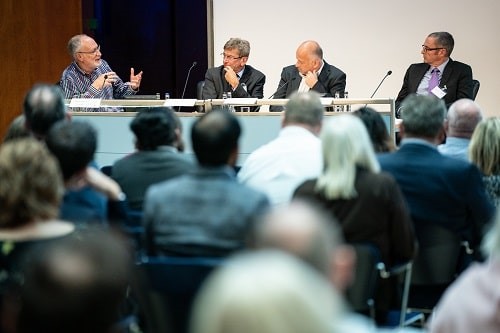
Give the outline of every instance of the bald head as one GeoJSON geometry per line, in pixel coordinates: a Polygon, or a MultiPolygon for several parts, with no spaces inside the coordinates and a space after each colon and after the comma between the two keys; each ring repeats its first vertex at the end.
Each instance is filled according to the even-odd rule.
{"type": "Polygon", "coordinates": [[[294,200],[289,205],[276,208],[265,217],[257,229],[256,240],[257,247],[272,247],[282,249],[293,254],[307,262],[324,274],[329,276],[330,272],[330,258],[335,248],[341,244],[341,237],[335,221],[331,219],[315,206],[306,202],[294,200]]]}
{"type": "Polygon", "coordinates": [[[451,105],[447,113],[446,128],[447,136],[452,137],[471,138],[473,132],[478,123],[483,119],[482,111],[479,105],[470,99],[459,99],[451,105]]]}
{"type": "Polygon", "coordinates": [[[311,40],[307,40],[307,41],[302,42],[299,46],[297,50],[298,53],[303,53],[308,55],[317,57],[320,59],[324,58],[323,57],[323,53],[322,49],[319,44],[315,41],[311,40]]]}

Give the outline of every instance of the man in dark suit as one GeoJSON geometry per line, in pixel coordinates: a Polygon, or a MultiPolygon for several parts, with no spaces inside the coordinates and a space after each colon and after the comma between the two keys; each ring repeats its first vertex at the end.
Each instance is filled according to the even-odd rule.
{"type": "Polygon", "coordinates": [[[457,100],[463,98],[472,99],[473,91],[472,70],[469,65],[453,60],[450,57],[454,47],[454,40],[452,35],[447,32],[433,32],[427,36],[422,47],[423,63],[412,64],[407,70],[404,78],[402,87],[396,99],[396,117],[401,119],[401,102],[410,94],[415,93],[421,95],[426,95],[431,94],[443,99],[447,107],[457,100]],[[432,83],[433,71],[436,72],[436,83],[432,83]]]}
{"type": "Polygon", "coordinates": [[[179,145],[182,141],[181,130],[177,125],[176,115],[170,108],[162,107],[157,107],[140,111],[130,125],[136,139],[136,147],[137,151],[115,162],[112,168],[111,177],[117,181],[126,195],[129,208],[142,212],[145,193],[149,186],[184,174],[194,169],[195,165],[194,161],[186,155],[179,152],[179,145]]]}
{"type": "Polygon", "coordinates": [[[382,169],[392,174],[396,179],[409,205],[410,213],[418,235],[419,228],[432,224],[446,228],[454,232],[474,246],[479,245],[484,227],[491,219],[494,213],[494,207],[487,197],[480,173],[476,166],[466,161],[446,156],[439,153],[436,147],[442,140],[444,136],[444,123],[446,112],[446,107],[443,101],[433,96],[424,96],[412,94],[406,98],[403,104],[402,123],[401,127],[402,139],[400,149],[396,152],[379,155],[379,159],[382,169]]]}
{"type": "MultiPolygon", "coordinates": [[[[253,67],[246,64],[250,53],[250,45],[248,41],[238,38],[231,38],[226,43],[222,54],[223,60],[223,65],[208,69],[205,75],[205,81],[202,92],[202,99],[222,99],[224,93],[230,92],[232,98],[263,98],[263,92],[265,81],[265,75],[253,67]]],[[[250,111],[258,111],[259,107],[251,107],[250,111]]],[[[241,107],[236,107],[236,111],[241,111],[241,107]]]]}
{"type": "MultiPolygon", "coordinates": [[[[337,92],[340,98],[344,96],[346,81],[346,75],[343,71],[336,67],[327,63],[323,58],[323,50],[316,41],[309,40],[301,43],[296,52],[296,57],[297,61],[295,65],[291,65],[284,67],[281,74],[281,78],[274,96],[275,99],[289,98],[292,93],[296,91],[303,92],[313,90],[317,92],[322,96],[334,97],[337,92]]],[[[269,111],[282,111],[284,106],[271,106],[269,111]]]]}

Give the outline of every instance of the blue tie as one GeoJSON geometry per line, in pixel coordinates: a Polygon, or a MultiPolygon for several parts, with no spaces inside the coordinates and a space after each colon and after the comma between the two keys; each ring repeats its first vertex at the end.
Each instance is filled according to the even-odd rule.
{"type": "Polygon", "coordinates": [[[431,71],[431,77],[429,81],[428,92],[430,93],[435,87],[439,85],[439,69],[435,68],[431,71]]]}

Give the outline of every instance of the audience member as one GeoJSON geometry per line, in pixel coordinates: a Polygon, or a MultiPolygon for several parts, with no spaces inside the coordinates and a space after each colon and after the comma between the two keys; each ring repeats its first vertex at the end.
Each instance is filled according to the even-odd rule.
{"type": "Polygon", "coordinates": [[[382,117],[379,112],[369,107],[363,107],[351,113],[358,117],[362,120],[368,131],[375,153],[390,152],[394,151],[396,148],[395,144],[394,139],[390,136],[383,118],[382,117]]]}
{"type": "Polygon", "coordinates": [[[116,182],[93,167],[88,167],[94,157],[97,144],[97,135],[95,129],[89,124],[85,122],[68,122],[62,121],[53,125],[46,138],[47,147],[58,160],[62,173],[66,190],[61,208],[60,217],[79,224],[84,223],[106,223],[110,214],[108,214],[108,199],[118,207],[126,199],[120,187],[116,182]]]}
{"type": "Polygon", "coordinates": [[[337,332],[333,325],[343,310],[340,298],[326,280],[313,269],[295,258],[283,252],[268,250],[262,250],[234,256],[210,277],[202,287],[194,304],[191,333],[328,333],[337,332]]]}
{"type": "MultiPolygon", "coordinates": [[[[416,252],[416,243],[411,219],[399,186],[391,175],[380,171],[380,167],[377,160],[365,126],[359,118],[347,114],[336,117],[325,124],[321,134],[321,140],[323,149],[324,169],[317,179],[306,180],[295,190],[294,197],[316,201],[339,220],[345,238],[348,243],[367,243],[374,244],[380,252],[382,261],[389,266],[408,261],[414,257],[416,252]]],[[[390,306],[397,303],[396,293],[397,281],[382,280],[375,302],[377,309],[379,322],[384,321],[390,306]]]]}
{"type": "MultiPolygon", "coordinates": [[[[340,97],[344,97],[346,82],[346,75],[343,71],[336,67],[327,63],[323,58],[323,51],[318,42],[310,40],[308,40],[301,43],[296,51],[296,64],[284,67],[281,73],[280,81],[274,95],[275,99],[289,98],[295,91],[304,92],[311,90],[318,92],[322,96],[334,97],[337,92],[340,97]]],[[[269,111],[283,111],[283,106],[271,106],[269,111]]]]}
{"type": "Polygon", "coordinates": [[[22,115],[17,116],[10,124],[4,137],[3,142],[7,142],[14,139],[21,138],[29,137],[31,136],[31,132],[26,128],[25,123],[25,119],[24,114],[20,114],[22,115]]]}
{"type": "Polygon", "coordinates": [[[470,243],[474,247],[481,241],[483,228],[491,219],[494,212],[494,208],[488,198],[477,167],[468,162],[442,155],[437,150],[436,145],[443,141],[444,133],[444,122],[446,111],[444,102],[432,96],[411,95],[403,103],[404,111],[402,115],[401,133],[402,137],[401,146],[397,152],[378,155],[379,161],[383,170],[392,174],[396,179],[410,208],[410,212],[417,234],[420,226],[424,227],[429,224],[437,225],[455,232],[470,243]]]}
{"type": "Polygon", "coordinates": [[[321,143],[317,136],[320,132],[323,120],[324,109],[322,105],[318,94],[313,92],[295,93],[287,103],[282,122],[282,127],[277,138],[257,149],[249,155],[238,173],[239,181],[267,194],[272,204],[276,205],[286,203],[290,201],[294,189],[303,181],[318,176],[322,169],[321,143]]]}
{"type": "Polygon", "coordinates": [[[500,117],[493,117],[482,121],[477,126],[473,133],[469,149],[469,155],[471,162],[477,166],[482,173],[483,181],[485,185],[488,195],[498,210],[500,207],[500,117]]]}
{"type": "Polygon", "coordinates": [[[446,291],[435,310],[430,322],[429,333],[468,333],[473,332],[492,333],[500,331],[500,322],[499,317],[500,307],[498,282],[500,278],[500,210],[497,210],[496,218],[491,229],[486,236],[483,242],[483,251],[488,260],[483,263],[475,263],[464,272],[460,276],[446,291]]]}
{"type": "Polygon", "coordinates": [[[445,122],[446,142],[438,146],[438,151],[443,154],[451,157],[460,158],[464,160],[468,160],[468,149],[471,137],[474,130],[478,123],[483,119],[482,112],[478,104],[469,99],[460,99],[453,103],[448,110],[445,122]]]}
{"type": "Polygon", "coordinates": [[[89,230],[79,231],[66,239],[43,248],[34,255],[24,270],[24,282],[20,295],[21,308],[19,315],[17,332],[22,333],[47,332],[59,333],[70,332],[77,333],[92,332],[99,333],[120,332],[120,308],[124,303],[132,265],[128,249],[119,237],[101,230],[92,228],[89,230]]]}
{"type": "Polygon", "coordinates": [[[112,177],[120,186],[126,195],[129,208],[135,210],[142,211],[144,198],[147,188],[151,185],[186,173],[194,168],[194,163],[186,155],[179,153],[176,147],[182,140],[180,130],[177,125],[174,112],[169,108],[151,108],[139,112],[129,126],[135,135],[136,152],[115,162],[112,168],[112,177]]]}
{"type": "Polygon", "coordinates": [[[15,299],[15,292],[22,282],[22,276],[20,271],[21,261],[28,249],[64,237],[73,232],[74,226],[67,222],[57,219],[63,192],[62,177],[56,160],[48,151],[43,144],[32,138],[20,138],[5,143],[0,146],[0,245],[2,250],[0,254],[0,331],[4,332],[13,326],[12,317],[15,306],[8,302],[15,299]]]}
{"type": "Polygon", "coordinates": [[[28,92],[24,99],[23,106],[23,110],[25,118],[25,126],[34,136],[40,140],[44,140],[47,133],[54,123],[64,119],[70,119],[70,115],[66,113],[66,109],[63,96],[60,88],[54,85],[44,84],[35,84],[28,92]]]}
{"type": "MultiPolygon", "coordinates": [[[[206,71],[204,84],[202,94],[202,99],[222,99],[224,93],[230,92],[232,98],[263,98],[263,91],[266,78],[264,74],[251,66],[247,64],[250,52],[250,42],[239,38],[230,38],[225,44],[221,55],[224,63],[221,66],[210,68],[206,71]]],[[[251,107],[250,111],[258,111],[259,107],[251,107]]],[[[242,111],[241,107],[235,107],[236,111],[242,111]]]]}
{"type": "MultiPolygon", "coordinates": [[[[69,41],[67,46],[69,54],[73,57],[73,62],[63,71],[60,83],[66,99],[76,98],[92,98],[113,99],[135,94],[139,89],[142,78],[143,72],[135,73],[134,68],[130,69],[130,82],[123,82],[119,76],[112,70],[106,61],[101,58],[100,45],[98,45],[94,39],[84,34],[80,34],[72,37],[69,41]]],[[[122,111],[122,109],[105,108],[106,111],[122,111]]]]}
{"type": "Polygon", "coordinates": [[[406,72],[401,89],[396,99],[396,117],[401,119],[401,104],[405,98],[411,94],[426,95],[433,95],[443,99],[447,107],[457,100],[463,98],[472,99],[473,89],[472,74],[472,70],[469,65],[453,60],[450,57],[454,47],[454,38],[449,32],[433,32],[427,36],[422,47],[423,63],[417,63],[410,65],[406,72]]]}
{"type": "Polygon", "coordinates": [[[237,182],[234,169],[238,154],[238,142],[241,131],[240,123],[233,114],[220,110],[214,110],[197,119],[193,125],[191,133],[192,144],[199,166],[196,170],[185,175],[150,186],[146,194],[143,223],[146,231],[145,244],[149,255],[223,256],[245,247],[249,230],[253,227],[254,221],[269,208],[269,203],[264,194],[253,190],[237,182]]]}

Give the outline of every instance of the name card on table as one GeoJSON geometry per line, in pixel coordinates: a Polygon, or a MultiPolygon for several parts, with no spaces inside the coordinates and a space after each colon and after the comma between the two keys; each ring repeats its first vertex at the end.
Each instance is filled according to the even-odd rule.
{"type": "Polygon", "coordinates": [[[328,98],[322,97],[321,99],[320,97],[321,103],[324,106],[328,106],[332,105],[333,99],[333,98],[329,97],[331,98],[326,97],[328,98]]]}
{"type": "Polygon", "coordinates": [[[70,108],[100,108],[102,98],[72,98],[69,105],[70,108]]]}
{"type": "Polygon", "coordinates": [[[166,99],[163,105],[164,106],[168,107],[177,106],[194,106],[196,102],[196,99],[166,99]]]}
{"type": "Polygon", "coordinates": [[[249,104],[252,105],[256,104],[257,100],[257,98],[226,98],[228,99],[224,99],[223,104],[227,104],[236,105],[240,104],[245,105],[249,104]]]}

